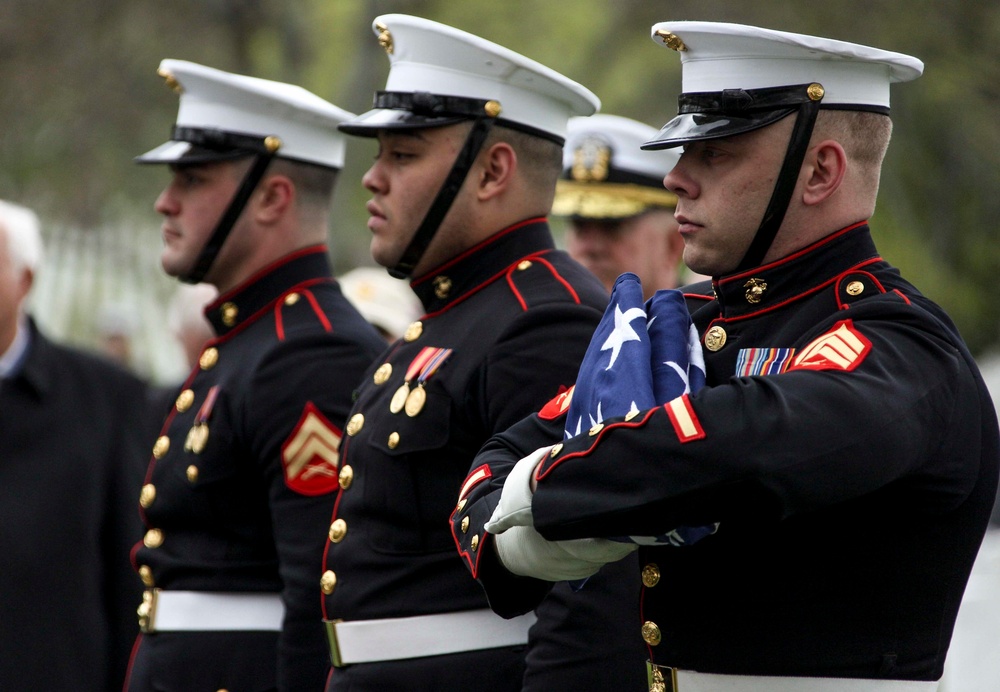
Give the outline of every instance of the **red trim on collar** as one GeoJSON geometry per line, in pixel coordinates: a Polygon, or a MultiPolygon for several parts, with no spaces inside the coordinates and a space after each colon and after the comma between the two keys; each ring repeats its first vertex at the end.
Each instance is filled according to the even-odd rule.
{"type": "Polygon", "coordinates": [[[515,224],[492,235],[482,241],[442,264],[430,270],[420,277],[416,278],[409,285],[413,288],[439,274],[444,273],[447,269],[483,248],[493,243],[512,232],[525,226],[547,221],[545,217],[535,217],[515,224]]]}
{"type": "Polygon", "coordinates": [[[818,248],[835,240],[845,234],[861,226],[867,225],[868,221],[864,220],[848,226],[825,237],[816,242],[789,255],[764,265],[759,266],[738,274],[726,276],[718,280],[718,286],[734,281],[740,280],[786,263],[812,252],[818,248]]]}
{"type": "Polygon", "coordinates": [[[856,271],[860,268],[879,262],[883,261],[881,257],[877,256],[856,265],[846,272],[839,274],[835,277],[818,285],[813,288],[796,295],[781,302],[751,313],[730,317],[721,317],[715,318],[712,322],[720,321],[728,323],[735,322],[757,317],[761,315],[781,308],[806,296],[811,295],[839,281],[844,274],[856,271]]]}
{"type": "Polygon", "coordinates": [[[263,277],[271,273],[277,268],[306,255],[316,254],[327,251],[327,247],[324,243],[303,248],[285,256],[255,272],[252,276],[219,296],[205,307],[206,314],[212,311],[233,295],[240,292],[250,285],[258,281],[263,277]]]}

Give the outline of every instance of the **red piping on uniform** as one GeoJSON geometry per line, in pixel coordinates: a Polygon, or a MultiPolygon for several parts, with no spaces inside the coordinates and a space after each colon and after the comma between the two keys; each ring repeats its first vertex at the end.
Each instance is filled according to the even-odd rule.
{"type": "Polygon", "coordinates": [[[450,524],[452,536],[461,557],[468,561],[473,578],[478,578],[479,557],[484,551],[486,539],[489,534],[485,532],[482,542],[479,546],[474,560],[470,554],[462,548],[461,542],[455,531],[454,523],[455,515],[462,509],[461,503],[473,489],[483,482],[489,480],[492,476],[491,469],[486,463],[478,467],[469,474],[463,483],[459,496],[459,503],[450,515],[450,524]]]}
{"type": "MultiPolygon", "coordinates": [[[[561,276],[551,263],[544,259],[539,255],[528,256],[549,269],[551,275],[566,288],[576,304],[580,304],[579,296],[569,283],[561,276]]],[[[523,310],[527,310],[528,306],[521,293],[517,288],[514,282],[513,276],[520,262],[519,260],[518,265],[512,265],[507,269],[506,279],[509,286],[519,302],[523,310]]]]}
{"type": "Polygon", "coordinates": [[[131,651],[125,677],[123,684],[123,692],[127,692],[133,666],[143,636],[141,632],[136,638],[131,651]]]}
{"type": "Polygon", "coordinates": [[[837,282],[846,274],[857,271],[860,268],[882,261],[882,257],[876,257],[860,263],[857,265],[835,277],[816,286],[809,290],[796,295],[781,302],[770,306],[764,309],[743,315],[728,317],[722,317],[712,320],[712,323],[720,320],[727,323],[736,322],[757,317],[761,315],[781,308],[804,297],[811,295],[837,282]]]}
{"type": "MultiPolygon", "coordinates": [[[[340,453],[339,468],[343,468],[347,463],[347,455],[351,440],[351,436],[345,436],[342,440],[340,453]]],[[[336,497],[330,524],[337,518],[339,510],[339,505],[345,491],[344,487],[340,486],[336,497]]],[[[325,570],[327,563],[329,550],[332,542],[326,539],[322,557],[321,568],[325,570]]],[[[324,620],[329,618],[326,607],[326,597],[320,589],[321,609],[324,620]]]]}
{"type": "Polygon", "coordinates": [[[811,253],[816,249],[835,240],[841,236],[861,226],[866,225],[868,221],[864,220],[844,228],[792,254],[770,263],[756,267],[742,273],[725,277],[718,282],[720,286],[727,283],[741,279],[784,264],[804,255],[811,253]]]}
{"type": "Polygon", "coordinates": [[[911,305],[912,304],[909,298],[905,295],[898,289],[894,289],[893,292],[897,294],[905,301],[907,305],[911,305]]]}
{"type": "Polygon", "coordinates": [[[538,261],[549,268],[550,272],[556,280],[562,283],[574,300],[575,304],[580,304],[580,300],[578,295],[571,285],[560,275],[553,265],[539,256],[538,261]]]}
{"type": "Polygon", "coordinates": [[[230,297],[241,291],[246,287],[256,282],[279,267],[289,263],[301,257],[327,251],[326,245],[320,244],[300,249],[264,267],[258,271],[249,278],[225,293],[220,295],[211,303],[206,308],[206,312],[211,312],[216,306],[220,305],[230,297]]]}
{"type": "Polygon", "coordinates": [[[552,463],[540,473],[536,468],[535,475],[536,481],[540,481],[546,477],[553,469],[568,459],[583,457],[589,455],[593,449],[606,433],[611,430],[624,427],[631,428],[636,428],[645,425],[656,412],[662,410],[666,413],[663,406],[658,406],[648,410],[641,419],[636,419],[609,424],[602,428],[594,438],[591,444],[587,449],[576,452],[568,453],[552,463]]]}
{"type": "Polygon", "coordinates": [[[448,261],[437,267],[433,268],[422,276],[412,281],[410,285],[414,288],[434,276],[438,275],[465,258],[477,252],[482,248],[493,243],[512,232],[527,225],[544,222],[546,217],[536,217],[518,223],[503,230],[487,238],[448,261]]]}
{"type": "Polygon", "coordinates": [[[714,297],[710,295],[697,294],[691,293],[681,293],[685,299],[700,299],[705,301],[709,301],[714,300],[714,297]]]}
{"type": "MultiPolygon", "coordinates": [[[[872,274],[868,272],[859,272],[849,271],[843,273],[837,277],[838,282],[850,274],[862,274],[870,279],[884,295],[886,291],[882,283],[872,274]]],[[[843,302],[840,297],[838,288],[837,299],[838,309],[848,309],[852,304],[843,302]]]]}
{"type": "Polygon", "coordinates": [[[506,280],[509,287],[521,306],[523,311],[527,311],[527,306],[526,302],[521,294],[517,289],[512,278],[514,267],[510,267],[506,273],[506,280]]]}
{"type": "MultiPolygon", "coordinates": [[[[332,331],[332,326],[320,308],[314,294],[305,287],[326,279],[315,279],[308,282],[303,282],[278,298],[274,305],[276,334],[280,342],[285,340],[285,335],[283,324],[282,310],[285,304],[284,297],[291,293],[299,292],[306,297],[310,304],[314,313],[324,328],[326,332],[332,331]]],[[[257,315],[254,315],[243,323],[253,321],[257,315]]],[[[265,312],[262,309],[260,313],[265,312]]]]}
{"type": "Polygon", "coordinates": [[[550,250],[543,250],[536,253],[522,257],[513,264],[484,281],[473,289],[459,297],[442,308],[434,312],[425,314],[422,319],[433,318],[445,312],[469,298],[515,268],[518,263],[527,260],[534,260],[539,259],[541,255],[552,251],[550,250]]]}
{"type": "Polygon", "coordinates": [[[332,332],[332,326],[327,317],[322,310],[312,291],[304,291],[306,297],[310,303],[317,318],[323,326],[326,332],[332,332]]]}

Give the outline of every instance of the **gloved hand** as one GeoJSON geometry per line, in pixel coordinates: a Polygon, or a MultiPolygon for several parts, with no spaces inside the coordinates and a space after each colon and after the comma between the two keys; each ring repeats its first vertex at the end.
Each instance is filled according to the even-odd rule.
{"type": "Polygon", "coordinates": [[[514,574],[555,582],[566,580],[582,580],[594,574],[605,564],[620,560],[638,548],[634,543],[622,543],[599,538],[578,539],[561,541],[547,541],[531,526],[513,526],[495,537],[497,553],[503,565],[514,574]]]}
{"type": "Polygon", "coordinates": [[[537,450],[518,461],[514,466],[505,481],[498,504],[491,518],[485,525],[486,532],[499,534],[514,526],[532,526],[531,502],[533,493],[530,486],[531,477],[536,467],[553,446],[547,446],[537,450]]]}

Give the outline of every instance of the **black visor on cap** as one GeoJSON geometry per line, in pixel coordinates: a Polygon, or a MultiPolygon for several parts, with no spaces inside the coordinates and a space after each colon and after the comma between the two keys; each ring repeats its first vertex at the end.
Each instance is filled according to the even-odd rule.
{"type": "Polygon", "coordinates": [[[339,130],[351,135],[374,137],[380,129],[411,129],[441,127],[484,116],[487,112],[488,100],[435,94],[427,92],[394,92],[380,91],[375,94],[372,110],[338,125],[339,130]]]}
{"type": "Polygon", "coordinates": [[[778,111],[769,111],[749,116],[694,114],[678,115],[661,128],[656,137],[640,146],[644,150],[658,150],[678,147],[690,142],[739,135],[770,125],[793,113],[795,109],[785,109],[778,111]]]}
{"type": "Polygon", "coordinates": [[[169,141],[134,159],[137,163],[198,164],[237,159],[255,154],[270,153],[265,141],[267,137],[218,130],[175,126],[169,141]]]}
{"type": "Polygon", "coordinates": [[[681,94],[678,99],[678,115],[666,124],[654,139],[641,145],[641,149],[653,150],[677,147],[689,142],[739,135],[774,123],[796,111],[799,106],[817,99],[809,94],[813,84],[796,85],[758,89],[729,89],[717,92],[698,92],[681,94]]]}

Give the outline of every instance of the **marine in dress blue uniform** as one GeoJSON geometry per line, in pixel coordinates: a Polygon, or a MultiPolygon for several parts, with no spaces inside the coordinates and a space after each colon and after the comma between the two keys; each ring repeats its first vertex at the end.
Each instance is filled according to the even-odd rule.
{"type": "MultiPolygon", "coordinates": [[[[593,112],[597,99],[580,86],[538,64],[477,37],[419,18],[388,14],[375,20],[374,27],[392,62],[386,91],[376,95],[376,109],[342,125],[347,133],[381,137],[386,132],[406,131],[422,137],[425,130],[468,122],[470,135],[442,190],[422,222],[413,218],[414,237],[390,271],[409,280],[425,311],[365,374],[342,447],[341,491],[332,517],[320,585],[334,659],[328,690],[383,690],[400,684],[410,690],[460,689],[521,690],[530,615],[507,622],[489,611],[485,596],[456,557],[448,520],[473,457],[485,440],[539,407],[573,376],[607,299],[602,287],[585,269],[555,248],[545,217],[561,164],[559,149],[569,115],[593,112]],[[551,154],[550,190],[535,210],[522,198],[507,200],[509,220],[494,227],[483,217],[469,220],[478,227],[447,227],[448,234],[465,238],[462,249],[431,260],[456,193],[466,209],[471,192],[457,193],[480,150],[488,157],[493,134],[514,128],[548,148],[551,154]]],[[[376,207],[387,207],[395,180],[382,186],[369,182],[376,207]]],[[[367,179],[383,167],[382,151],[367,179]]]]}
{"type": "MultiPolygon", "coordinates": [[[[137,640],[127,690],[301,690],[322,688],[328,656],[313,578],[324,546],[321,530],[333,506],[339,470],[339,449],[356,379],[384,346],[376,331],[350,306],[331,275],[327,248],[322,242],[299,247],[290,239],[292,250],[258,266],[244,267],[246,276],[234,285],[219,284],[221,293],[205,310],[215,335],[206,343],[197,365],[185,380],[155,442],[139,501],[146,532],[131,558],[146,590],[138,612],[143,632],[137,640]]],[[[189,168],[231,158],[253,158],[241,191],[253,191],[281,159],[327,169],[341,168],[345,145],[335,126],[346,114],[304,90],[178,61],[164,61],[160,71],[182,90],[180,113],[172,141],[139,158],[142,163],[169,163],[182,177],[189,168]]],[[[235,226],[244,201],[239,192],[185,279],[218,283],[217,261],[245,227],[235,226]]],[[[325,226],[310,230],[302,237],[325,236],[325,226]]]]}
{"type": "MultiPolygon", "coordinates": [[[[831,154],[836,148],[810,137],[819,108],[887,113],[889,82],[915,78],[923,66],[913,58],[846,43],[736,25],[673,21],[653,27],[654,39],[681,52],[685,76],[680,113],[648,146],[686,145],[698,157],[717,136],[731,141],[797,114],[768,212],[742,259],[688,292],[690,309],[705,350],[708,387],[625,419],[612,419],[560,444],[566,396],[487,443],[474,464],[491,472],[470,477],[465,507],[452,521],[468,526],[461,550],[468,555],[472,539],[483,542],[488,524],[499,542],[509,527],[529,526],[543,545],[592,537],[655,535],[677,527],[720,522],[717,533],[687,547],[639,547],[644,620],[634,633],[649,646],[649,690],[936,690],[962,593],[987,524],[997,486],[998,434],[993,404],[963,340],[946,314],[880,256],[863,219],[775,257],[770,248],[788,241],[780,222],[787,209],[803,212],[799,167],[808,162],[811,194],[827,183],[814,177],[820,164],[807,145],[831,154]]],[[[487,589],[495,610],[510,616],[533,606],[544,584],[526,588],[534,569],[515,558],[501,563],[495,557],[469,565],[487,589]]],[[[706,212],[690,201],[696,168],[687,150],[665,184],[679,194],[679,216],[706,212]]],[[[511,556],[528,554],[522,546],[511,545],[511,556]]]]}

